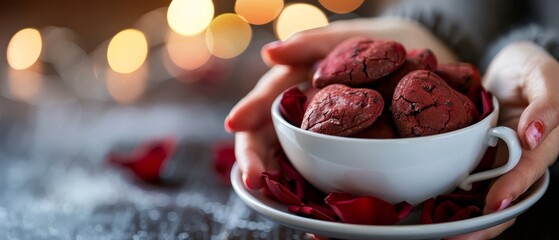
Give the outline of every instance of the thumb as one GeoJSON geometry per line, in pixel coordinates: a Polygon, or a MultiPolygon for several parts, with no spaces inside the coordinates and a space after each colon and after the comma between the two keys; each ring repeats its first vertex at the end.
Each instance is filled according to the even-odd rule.
{"type": "Polygon", "coordinates": [[[536,148],[551,131],[559,126],[559,100],[557,97],[548,95],[539,97],[528,105],[525,110],[521,115],[517,131],[519,134],[520,139],[524,148],[532,150],[536,148]]]}
{"type": "Polygon", "coordinates": [[[559,63],[551,58],[540,58],[537,67],[532,67],[525,76],[527,77],[523,91],[527,99],[529,104],[521,115],[517,131],[524,148],[529,149],[535,149],[551,131],[559,126],[559,97],[553,91],[559,88],[559,84],[557,80],[559,80],[559,63]]]}

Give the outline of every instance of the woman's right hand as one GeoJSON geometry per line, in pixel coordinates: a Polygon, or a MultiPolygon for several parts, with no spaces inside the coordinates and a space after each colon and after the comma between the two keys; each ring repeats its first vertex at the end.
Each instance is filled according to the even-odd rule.
{"type": "Polygon", "coordinates": [[[350,37],[357,36],[367,36],[378,39],[386,39],[398,41],[408,49],[423,48],[429,48],[441,63],[457,61],[454,54],[438,39],[420,24],[406,20],[394,18],[373,18],[371,19],[358,19],[333,22],[328,26],[298,33],[283,42],[274,42],[264,46],[261,53],[263,59],[271,68],[248,94],[235,105],[225,120],[225,127],[228,132],[235,133],[235,155],[242,174],[245,185],[251,189],[258,189],[263,186],[259,178],[262,172],[273,169],[274,165],[270,161],[274,152],[280,148],[271,122],[270,109],[274,98],[293,85],[310,79],[310,72],[311,66],[324,57],[340,42],[350,37]]]}

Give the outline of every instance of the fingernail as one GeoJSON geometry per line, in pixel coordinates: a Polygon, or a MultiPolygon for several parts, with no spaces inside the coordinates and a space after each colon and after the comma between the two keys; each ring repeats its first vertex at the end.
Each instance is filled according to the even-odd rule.
{"type": "Polygon", "coordinates": [[[246,173],[243,173],[242,176],[243,182],[244,182],[246,187],[249,189],[251,189],[251,186],[250,181],[249,181],[246,173]]]}
{"type": "Polygon", "coordinates": [[[530,149],[534,149],[537,147],[541,140],[543,135],[544,128],[543,123],[539,120],[534,120],[536,121],[532,122],[526,131],[526,140],[528,144],[530,149]]]}
{"type": "Polygon", "coordinates": [[[277,40],[278,41],[274,41],[266,44],[262,47],[262,50],[267,50],[274,49],[280,46],[282,43],[281,41],[277,40]]]}
{"type": "Polygon", "coordinates": [[[510,205],[512,201],[511,198],[507,198],[503,200],[502,199],[501,203],[496,211],[498,211],[502,210],[506,208],[510,205]]]}
{"type": "Polygon", "coordinates": [[[232,122],[229,117],[226,117],[224,122],[224,126],[225,130],[229,133],[233,133],[234,132],[233,128],[234,130],[232,122]]]}

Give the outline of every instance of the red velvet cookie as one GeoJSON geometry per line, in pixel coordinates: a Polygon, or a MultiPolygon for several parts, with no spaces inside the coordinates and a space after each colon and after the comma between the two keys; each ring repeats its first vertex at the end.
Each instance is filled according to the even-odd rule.
{"type": "Polygon", "coordinates": [[[413,49],[407,53],[406,59],[403,65],[394,72],[383,78],[376,83],[379,86],[371,87],[378,91],[386,102],[390,103],[395,89],[400,80],[406,75],[410,72],[416,70],[427,70],[434,71],[437,66],[437,61],[436,57],[432,51],[428,49],[413,49]]]}
{"type": "Polygon", "coordinates": [[[374,139],[391,139],[399,137],[396,128],[392,119],[392,116],[387,113],[382,113],[370,127],[355,134],[351,137],[359,138],[374,139]]]}
{"type": "Polygon", "coordinates": [[[398,84],[394,92],[392,103],[392,116],[399,134],[402,137],[425,136],[448,132],[468,126],[477,121],[479,114],[473,103],[464,95],[450,87],[447,83],[433,72],[425,70],[418,70],[408,73],[398,84]]]}
{"type": "Polygon", "coordinates": [[[354,37],[344,41],[335,47],[318,66],[313,77],[313,86],[321,88],[333,83],[341,83],[350,86],[356,86],[370,83],[387,75],[399,68],[404,63],[406,56],[406,51],[403,45],[398,42],[385,40],[375,40],[364,37],[354,37]]]}
{"type": "Polygon", "coordinates": [[[374,90],[363,88],[353,88],[340,84],[331,84],[320,90],[310,101],[304,115],[301,127],[302,129],[324,134],[340,136],[349,136],[365,129],[371,126],[382,112],[384,106],[384,102],[380,94],[374,90]]]}
{"type": "Polygon", "coordinates": [[[438,64],[435,73],[442,78],[445,82],[456,90],[466,95],[472,87],[476,86],[481,84],[481,77],[479,69],[472,64],[463,62],[458,62],[455,63],[438,64]]]}

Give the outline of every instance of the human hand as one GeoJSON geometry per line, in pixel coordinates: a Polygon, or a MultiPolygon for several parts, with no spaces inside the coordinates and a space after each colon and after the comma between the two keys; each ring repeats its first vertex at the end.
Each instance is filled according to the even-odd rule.
{"type": "MultiPolygon", "coordinates": [[[[496,96],[499,100],[501,108],[499,124],[516,129],[520,140],[523,146],[523,152],[519,163],[509,172],[497,179],[493,184],[486,198],[484,214],[501,210],[507,207],[537,181],[556,160],[559,154],[559,127],[559,98],[556,94],[559,89],[559,62],[540,47],[530,42],[515,42],[502,49],[492,61],[484,77],[484,86],[496,96]]],[[[457,237],[452,239],[485,239],[494,238],[513,225],[515,219],[489,229],[457,237]]],[[[505,159],[501,156],[506,155],[506,150],[498,152],[498,159],[505,159]]]]}
{"type": "Polygon", "coordinates": [[[453,53],[423,26],[411,21],[392,18],[374,18],[339,21],[335,22],[326,27],[310,30],[296,34],[284,42],[276,42],[266,45],[262,50],[262,56],[265,62],[272,67],[259,81],[254,88],[244,98],[240,100],[225,119],[225,126],[226,130],[235,134],[235,154],[246,186],[251,189],[257,189],[261,187],[260,174],[275,167],[269,161],[273,152],[280,148],[271,121],[270,108],[274,98],[286,89],[296,84],[310,79],[310,69],[315,62],[323,58],[339,43],[347,38],[359,35],[364,35],[379,39],[388,39],[401,42],[407,49],[422,48],[428,48],[434,52],[439,62],[455,62],[456,58],[453,53]]]}

